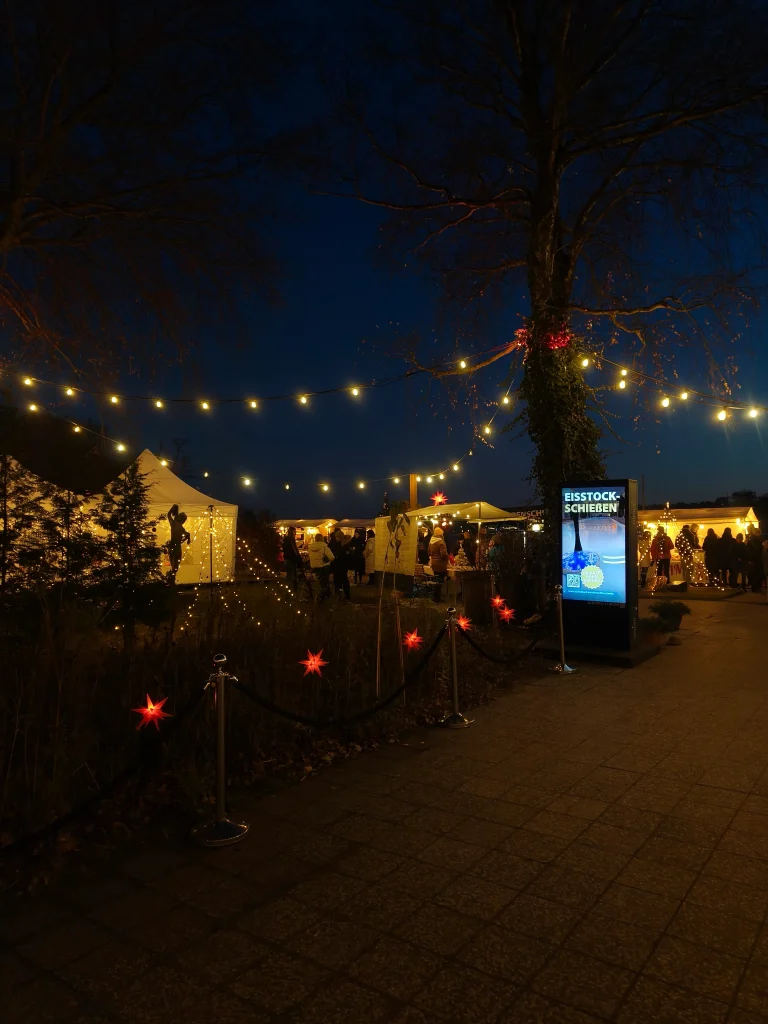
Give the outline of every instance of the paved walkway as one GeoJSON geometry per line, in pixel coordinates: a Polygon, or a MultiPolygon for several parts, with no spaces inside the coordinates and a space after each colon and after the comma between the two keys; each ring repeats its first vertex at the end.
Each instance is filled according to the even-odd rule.
{"type": "Polygon", "coordinates": [[[768,693],[765,640],[768,608],[743,598],[718,604],[696,603],[681,644],[633,671],[586,667],[570,679],[552,677],[520,686],[476,715],[476,724],[466,732],[427,731],[409,744],[370,754],[251,809],[251,837],[238,847],[206,852],[184,845],[155,847],[75,886],[61,882],[39,898],[19,900],[0,920],[0,1019],[6,1024],[134,1022],[138,1024],[395,1022],[399,1024],[587,1024],[594,1021],[755,1024],[768,1021],[768,693]]]}

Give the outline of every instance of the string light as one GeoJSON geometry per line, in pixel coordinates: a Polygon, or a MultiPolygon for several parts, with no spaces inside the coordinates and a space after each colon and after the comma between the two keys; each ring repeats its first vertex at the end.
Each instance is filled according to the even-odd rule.
{"type": "Polygon", "coordinates": [[[365,489],[365,485],[366,486],[364,482],[359,482],[358,484],[358,488],[361,489],[365,489]]]}
{"type": "Polygon", "coordinates": [[[487,436],[491,434],[491,429],[490,425],[486,425],[484,428],[484,432],[487,436]]]}
{"type": "Polygon", "coordinates": [[[31,412],[35,412],[39,409],[38,408],[36,404],[33,403],[28,406],[29,411],[31,412]]]}
{"type": "Polygon", "coordinates": [[[301,405],[306,405],[308,400],[306,396],[301,396],[299,400],[301,405]]]}
{"type": "Polygon", "coordinates": [[[203,474],[204,478],[208,478],[209,476],[209,472],[205,470],[203,474]]]}
{"type": "Polygon", "coordinates": [[[393,480],[394,484],[396,484],[396,485],[400,483],[400,479],[399,477],[395,477],[393,480]]]}
{"type": "Polygon", "coordinates": [[[123,443],[119,443],[116,445],[117,451],[122,452],[126,451],[126,447],[123,443]]]}
{"type": "Polygon", "coordinates": [[[687,391],[683,391],[680,395],[681,400],[686,401],[687,401],[688,397],[688,393],[687,391]]]}
{"type": "Polygon", "coordinates": [[[722,421],[726,420],[727,416],[727,412],[725,409],[721,409],[717,414],[717,419],[721,421],[722,421]]]}
{"type": "Polygon", "coordinates": [[[752,418],[756,418],[758,415],[758,410],[755,408],[751,408],[749,411],[749,417],[752,418]]]}
{"type": "Polygon", "coordinates": [[[247,477],[246,477],[244,478],[243,479],[243,484],[247,487],[251,485],[251,479],[247,477]]]}
{"type": "Polygon", "coordinates": [[[503,405],[507,405],[511,402],[509,396],[505,395],[502,399],[502,403],[503,405]]]}
{"type": "Polygon", "coordinates": [[[421,476],[417,475],[416,478],[416,483],[421,482],[421,476]]]}
{"type": "Polygon", "coordinates": [[[68,387],[65,392],[66,395],[70,397],[74,396],[74,390],[70,387],[68,387]]]}
{"type": "Polygon", "coordinates": [[[201,408],[206,411],[210,409],[210,405],[208,401],[203,401],[201,404],[201,408]]]}
{"type": "Polygon", "coordinates": [[[163,402],[160,400],[156,400],[155,403],[155,407],[159,409],[163,408],[163,402]]]}
{"type": "Polygon", "coordinates": [[[32,386],[33,382],[31,378],[27,377],[23,380],[24,385],[28,386],[32,386]]]}
{"type": "Polygon", "coordinates": [[[661,402],[661,405],[666,408],[670,406],[670,401],[668,397],[664,397],[661,402]]]}
{"type": "Polygon", "coordinates": [[[161,461],[161,466],[166,467],[167,467],[168,463],[167,460],[163,459],[161,461]]]}
{"type": "Polygon", "coordinates": [[[327,483],[321,485],[321,489],[325,492],[328,492],[329,490],[329,486],[327,483]]]}
{"type": "Polygon", "coordinates": [[[251,409],[257,409],[257,403],[255,400],[251,400],[249,404],[251,409]]]}
{"type": "Polygon", "coordinates": [[[290,490],[290,484],[286,483],[285,485],[285,489],[286,491],[290,490]]]}
{"type": "Polygon", "coordinates": [[[110,402],[113,404],[118,404],[119,400],[117,396],[116,395],[112,395],[111,397],[110,395],[110,402]]]}
{"type": "Polygon", "coordinates": [[[458,464],[454,464],[452,467],[453,471],[457,472],[459,470],[459,466],[458,464]]]}
{"type": "Polygon", "coordinates": [[[433,479],[432,476],[427,476],[426,478],[426,482],[428,483],[432,483],[433,479]]]}
{"type": "Polygon", "coordinates": [[[587,368],[590,364],[590,362],[589,358],[585,357],[581,360],[581,365],[583,368],[587,368]]]}
{"type": "Polygon", "coordinates": [[[466,360],[462,359],[461,361],[460,359],[459,366],[461,370],[466,369],[467,365],[467,364],[466,360]]]}
{"type": "Polygon", "coordinates": [[[621,370],[621,375],[622,377],[626,377],[628,374],[628,370],[625,368],[621,370]]]}
{"type": "Polygon", "coordinates": [[[76,425],[75,425],[73,429],[75,433],[79,433],[81,430],[80,426],[76,425]]]}
{"type": "Polygon", "coordinates": [[[625,380],[621,380],[618,385],[620,389],[625,389],[626,387],[626,382],[625,380]]]}
{"type": "Polygon", "coordinates": [[[351,394],[355,397],[357,397],[360,393],[358,388],[354,386],[351,390],[351,394]]]}

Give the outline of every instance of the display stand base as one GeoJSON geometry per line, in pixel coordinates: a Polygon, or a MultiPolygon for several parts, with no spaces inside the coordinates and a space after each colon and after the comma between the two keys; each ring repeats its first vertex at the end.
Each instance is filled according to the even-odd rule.
{"type": "MultiPolygon", "coordinates": [[[[616,650],[607,648],[575,646],[567,645],[566,650],[566,655],[578,661],[586,661],[614,665],[625,668],[634,667],[646,661],[659,653],[661,649],[659,645],[640,645],[630,650],[616,650]]],[[[559,644],[556,640],[550,641],[543,640],[537,645],[536,650],[545,656],[560,658],[559,644]]],[[[560,671],[559,665],[553,671],[560,671]]]]}
{"type": "Polygon", "coordinates": [[[559,674],[568,675],[573,674],[577,671],[577,667],[572,667],[566,664],[560,662],[549,669],[550,672],[559,674]]]}
{"type": "Polygon", "coordinates": [[[191,835],[194,841],[200,845],[208,847],[216,847],[234,844],[244,839],[249,830],[249,825],[245,823],[232,821],[228,819],[223,819],[219,821],[213,821],[195,826],[191,831],[191,835]]]}
{"type": "Polygon", "coordinates": [[[466,728],[473,724],[474,720],[470,720],[460,713],[452,713],[441,720],[440,724],[445,727],[455,729],[466,728]]]}

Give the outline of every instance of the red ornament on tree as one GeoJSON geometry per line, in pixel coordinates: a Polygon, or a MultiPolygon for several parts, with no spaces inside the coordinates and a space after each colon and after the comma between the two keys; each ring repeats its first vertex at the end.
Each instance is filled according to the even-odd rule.
{"type": "Polygon", "coordinates": [[[147,694],[146,698],[147,702],[146,707],[131,709],[142,717],[137,726],[137,730],[153,722],[156,728],[159,732],[159,720],[172,717],[172,716],[162,710],[163,706],[167,702],[167,697],[163,699],[156,704],[152,702],[151,698],[147,694]]]}
{"type": "Polygon", "coordinates": [[[307,659],[298,663],[305,666],[304,676],[312,674],[322,675],[322,667],[330,664],[322,658],[322,649],[315,654],[309,651],[307,653],[307,659]]]}
{"type": "Polygon", "coordinates": [[[406,632],[403,645],[409,648],[410,650],[417,649],[423,644],[423,638],[418,634],[418,630],[415,630],[410,633],[406,632]]]}
{"type": "Polygon", "coordinates": [[[500,616],[504,622],[508,622],[515,618],[515,611],[506,607],[501,609],[500,616]]]}
{"type": "Polygon", "coordinates": [[[447,503],[447,496],[442,492],[439,491],[431,496],[431,498],[433,505],[438,506],[447,503]]]}
{"type": "Polygon", "coordinates": [[[462,631],[469,631],[471,628],[471,620],[465,616],[461,615],[456,618],[456,623],[462,631]]]}

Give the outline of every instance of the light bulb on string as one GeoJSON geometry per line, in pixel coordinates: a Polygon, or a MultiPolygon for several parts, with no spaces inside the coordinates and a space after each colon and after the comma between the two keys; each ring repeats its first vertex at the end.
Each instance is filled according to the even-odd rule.
{"type": "Polygon", "coordinates": [[[618,385],[621,390],[622,388],[622,390],[626,388],[626,382],[625,380],[621,380],[618,385]]]}
{"type": "Polygon", "coordinates": [[[327,484],[323,484],[322,483],[321,488],[324,492],[328,492],[329,490],[329,485],[327,484]]]}
{"type": "Polygon", "coordinates": [[[365,484],[364,482],[359,482],[358,484],[358,488],[360,489],[364,489],[366,485],[365,484]]]}
{"type": "Polygon", "coordinates": [[[626,369],[622,369],[621,371],[621,375],[622,377],[626,377],[628,374],[628,370],[626,369]]]}
{"type": "Polygon", "coordinates": [[[256,408],[257,410],[257,403],[255,400],[251,400],[249,403],[250,408],[255,410],[256,408]]]}
{"type": "Polygon", "coordinates": [[[351,395],[355,397],[359,396],[360,392],[358,387],[354,387],[350,389],[350,391],[351,395]]]}
{"type": "Polygon", "coordinates": [[[444,473],[440,473],[438,477],[440,480],[444,480],[444,473]]]}
{"type": "Polygon", "coordinates": [[[30,412],[34,412],[38,411],[38,408],[36,404],[32,403],[28,406],[28,408],[30,412]]]}
{"type": "Polygon", "coordinates": [[[285,491],[290,490],[290,484],[286,483],[285,486],[285,491]]]}
{"type": "Polygon", "coordinates": [[[308,400],[306,396],[302,395],[299,399],[300,404],[305,405],[306,405],[308,400]]]}
{"type": "Polygon", "coordinates": [[[721,422],[726,420],[727,416],[727,412],[725,409],[721,409],[717,414],[717,419],[721,422]]]}
{"type": "Polygon", "coordinates": [[[664,397],[661,402],[662,407],[668,408],[670,404],[670,401],[668,397],[664,397]]]}
{"type": "Polygon", "coordinates": [[[156,408],[159,409],[163,408],[163,402],[160,400],[155,400],[155,404],[154,402],[156,408]]]}
{"type": "Polygon", "coordinates": [[[467,364],[466,360],[462,359],[461,361],[460,359],[459,366],[461,370],[466,369],[467,365],[467,364]]]}
{"type": "Polygon", "coordinates": [[[507,405],[510,403],[510,399],[506,394],[502,399],[502,403],[503,405],[507,405]]]}
{"type": "Polygon", "coordinates": [[[24,385],[28,386],[32,386],[33,382],[31,378],[27,377],[23,379],[23,381],[24,385]]]}
{"type": "Polygon", "coordinates": [[[79,433],[81,430],[80,426],[76,425],[75,425],[73,429],[73,430],[75,433],[79,433]]]}
{"type": "Polygon", "coordinates": [[[432,476],[427,476],[426,481],[428,483],[432,483],[433,479],[432,476]]]}
{"type": "Polygon", "coordinates": [[[118,443],[116,446],[117,451],[122,452],[126,451],[126,446],[122,443],[118,443]]]}
{"type": "Polygon", "coordinates": [[[416,478],[416,482],[421,482],[421,476],[417,475],[416,478]]]}
{"type": "Polygon", "coordinates": [[[161,466],[166,467],[168,466],[167,460],[163,459],[161,461],[161,466]]]}
{"type": "Polygon", "coordinates": [[[756,418],[758,415],[758,410],[755,408],[751,408],[748,414],[750,418],[756,418]]]}
{"type": "Polygon", "coordinates": [[[590,364],[590,362],[589,358],[585,357],[581,359],[581,364],[582,368],[588,368],[590,364]]]}
{"type": "Polygon", "coordinates": [[[680,399],[684,401],[686,401],[687,400],[689,396],[687,391],[683,391],[680,395],[680,399]]]}
{"type": "Polygon", "coordinates": [[[398,484],[400,483],[400,479],[399,477],[395,477],[393,480],[394,484],[398,484]]]}
{"type": "Polygon", "coordinates": [[[68,387],[65,392],[65,393],[68,397],[72,397],[74,394],[74,390],[70,387],[68,387]]]}
{"type": "Polygon", "coordinates": [[[452,468],[455,472],[459,470],[459,466],[458,464],[454,464],[452,468]]]}
{"type": "Polygon", "coordinates": [[[484,432],[487,436],[491,434],[491,429],[490,425],[486,425],[484,428],[484,432]]]}
{"type": "Polygon", "coordinates": [[[110,400],[111,404],[118,404],[119,400],[118,396],[114,395],[112,395],[111,397],[110,395],[110,400]]]}
{"type": "Polygon", "coordinates": [[[204,471],[204,475],[203,473],[204,478],[208,478],[209,477],[209,473],[208,471],[204,471]]]}

